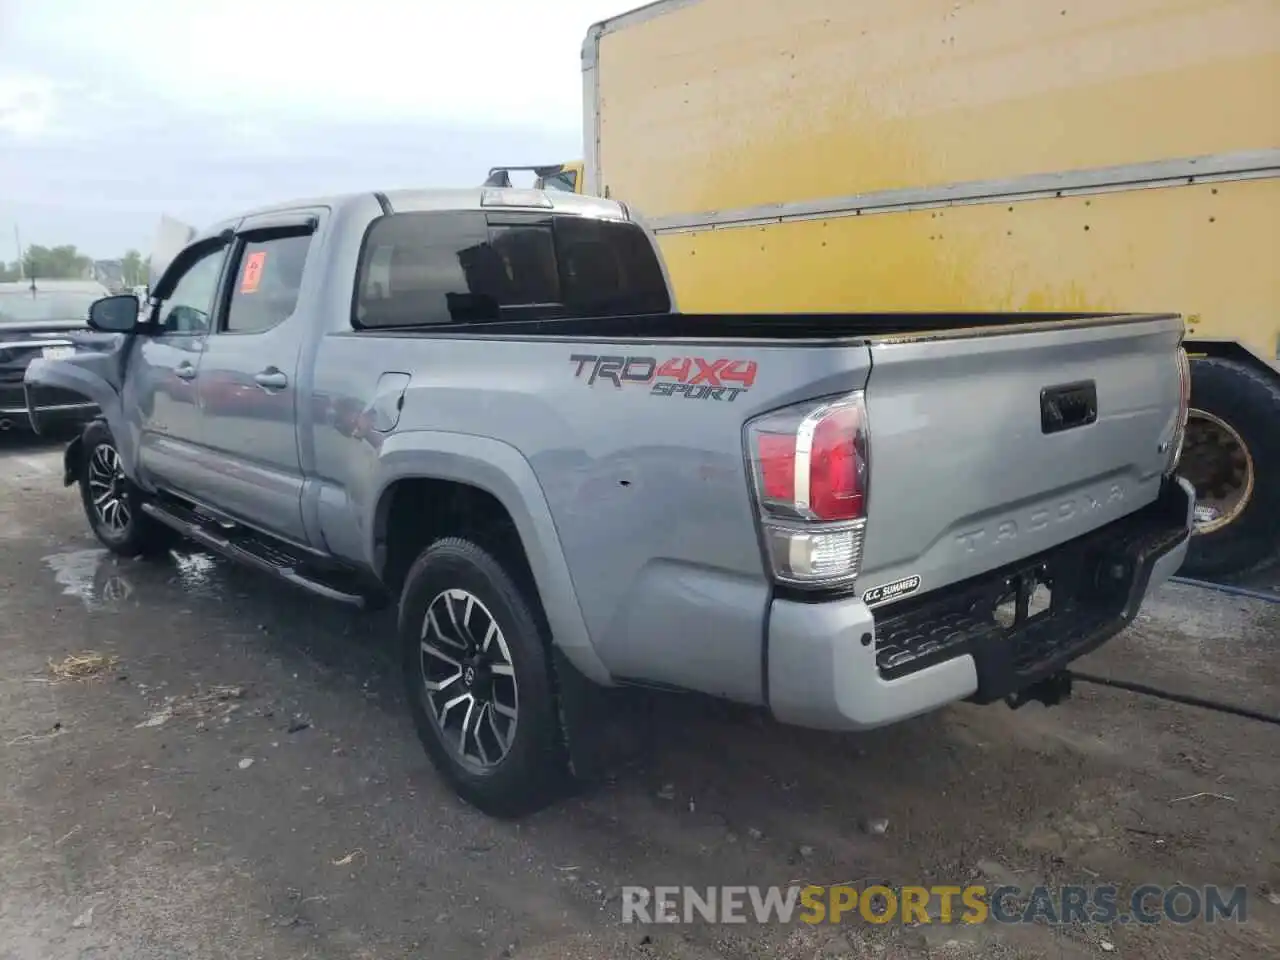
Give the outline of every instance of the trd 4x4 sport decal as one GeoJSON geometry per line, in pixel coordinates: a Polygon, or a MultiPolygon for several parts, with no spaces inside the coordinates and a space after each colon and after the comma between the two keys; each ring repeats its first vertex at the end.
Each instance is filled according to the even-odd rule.
{"type": "Polygon", "coordinates": [[[604,381],[620,389],[629,385],[646,385],[651,395],[732,402],[754,384],[758,369],[757,362],[750,360],[711,359],[699,357],[675,357],[664,359],[648,356],[603,356],[575,354],[568,359],[575,365],[575,378],[585,378],[588,387],[604,381]]]}

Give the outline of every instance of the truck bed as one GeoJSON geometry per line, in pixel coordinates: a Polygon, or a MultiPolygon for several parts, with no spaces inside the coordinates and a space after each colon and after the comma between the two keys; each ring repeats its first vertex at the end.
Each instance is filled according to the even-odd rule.
{"type": "Polygon", "coordinates": [[[914,339],[976,335],[1063,326],[1111,324],[1171,317],[1171,314],[1032,312],[994,313],[962,312],[694,314],[664,313],[598,318],[575,317],[497,320],[369,331],[372,336],[444,337],[561,338],[577,340],[599,338],[633,338],[641,340],[805,340],[814,344],[843,342],[849,345],[888,337],[914,339]]]}
{"type": "MultiPolygon", "coordinates": [[[[516,320],[354,332],[324,338],[315,365],[320,389],[344,390],[353,370],[387,370],[388,356],[412,375],[398,424],[381,453],[461,435],[493,437],[526,459],[547,499],[592,644],[613,675],[694,689],[748,702],[762,702],[758,618],[769,602],[744,458],[744,425],[770,411],[815,398],[864,393],[869,429],[869,493],[858,592],[894,605],[905,585],[920,596],[1046,552],[1141,510],[1157,499],[1170,458],[1179,402],[1178,344],[1184,326],[1175,314],[952,313],[652,314],[619,317],[516,320]],[[1051,403],[1079,389],[1087,410],[1055,428],[1051,403]]],[[[326,489],[319,498],[327,542],[354,541],[360,531],[340,528],[350,514],[341,491],[326,489]]],[[[352,452],[322,429],[316,433],[317,473],[337,477],[352,452]]]]}

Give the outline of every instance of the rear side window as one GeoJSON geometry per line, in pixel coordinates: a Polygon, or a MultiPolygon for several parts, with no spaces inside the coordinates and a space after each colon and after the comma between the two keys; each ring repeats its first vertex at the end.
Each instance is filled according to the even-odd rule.
{"type": "Polygon", "coordinates": [[[376,221],[366,237],[358,273],[353,324],[360,329],[532,318],[618,316],[669,311],[671,305],[659,263],[647,236],[636,224],[571,217],[540,216],[487,218],[483,213],[419,213],[393,214],[376,221]]]}

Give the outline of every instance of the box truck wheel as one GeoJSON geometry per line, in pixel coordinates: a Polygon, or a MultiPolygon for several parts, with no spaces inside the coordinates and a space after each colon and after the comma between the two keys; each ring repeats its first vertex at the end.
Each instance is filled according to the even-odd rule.
{"type": "Polygon", "coordinates": [[[1242,573],[1264,562],[1280,550],[1280,385],[1275,378],[1242,363],[1215,357],[1193,359],[1191,367],[1192,387],[1187,432],[1179,472],[1194,485],[1197,493],[1196,524],[1183,574],[1198,577],[1219,577],[1242,573]]]}

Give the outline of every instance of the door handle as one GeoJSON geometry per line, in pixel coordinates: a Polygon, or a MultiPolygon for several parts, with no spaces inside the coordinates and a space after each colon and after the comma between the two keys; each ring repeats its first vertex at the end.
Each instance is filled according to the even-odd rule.
{"type": "Polygon", "coordinates": [[[254,381],[261,387],[268,390],[284,389],[288,384],[288,379],[286,375],[276,368],[270,367],[254,375],[254,381]]]}
{"type": "Polygon", "coordinates": [[[1060,432],[1095,423],[1098,418],[1098,401],[1095,381],[1091,380],[1043,388],[1040,394],[1042,433],[1049,434],[1060,432]]]}
{"type": "Polygon", "coordinates": [[[174,373],[178,378],[187,381],[191,381],[196,377],[197,373],[196,367],[191,363],[184,361],[175,368],[174,373]]]}

